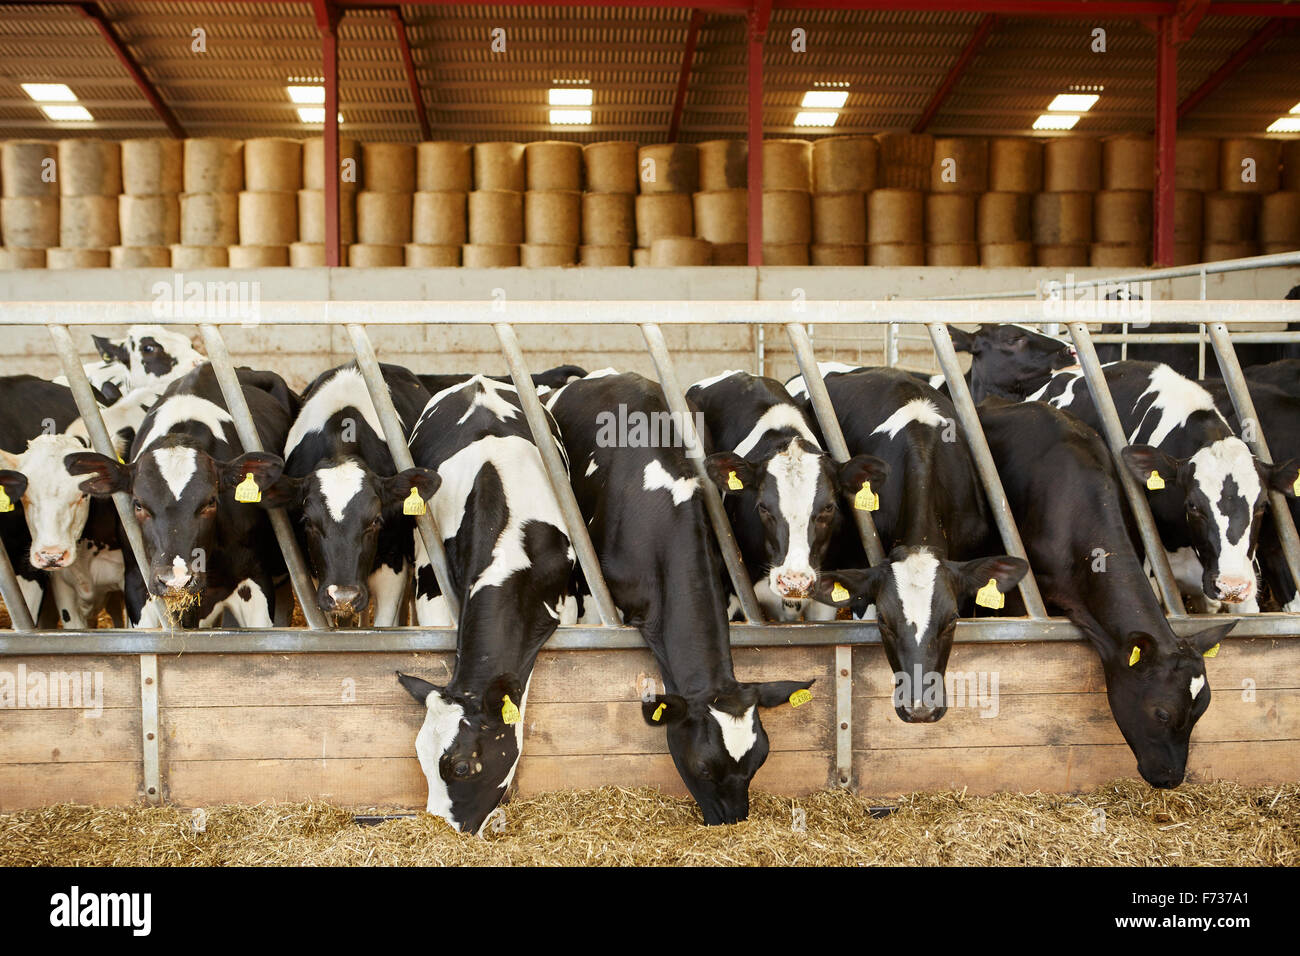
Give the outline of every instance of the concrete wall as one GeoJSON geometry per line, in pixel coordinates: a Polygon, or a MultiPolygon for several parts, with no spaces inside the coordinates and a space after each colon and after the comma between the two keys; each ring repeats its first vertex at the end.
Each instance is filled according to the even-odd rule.
{"type": "MultiPolygon", "coordinates": [[[[481,300],[503,295],[509,300],[694,300],[811,299],[875,300],[1032,289],[1041,281],[1066,278],[1050,269],[709,267],[661,269],[326,269],[202,270],[184,273],[184,281],[254,282],[261,302],[305,300],[481,300]]],[[[259,326],[229,328],[225,335],[237,362],[278,370],[297,388],[322,371],[352,357],[343,330],[313,327],[259,326]]],[[[421,372],[482,371],[495,374],[506,372],[490,329],[426,326],[372,329],[371,336],[381,357],[421,372]]],[[[173,283],[179,275],[172,270],[0,271],[0,320],[5,301],[150,301],[156,283],[173,283]]],[[[534,370],[570,362],[592,368],[610,366],[653,374],[639,334],[635,329],[562,325],[519,328],[519,336],[534,370]]],[[[757,369],[758,330],[747,326],[704,326],[664,329],[685,383],[728,368],[757,369]]],[[[1279,299],[1300,280],[1300,267],[1211,275],[1206,296],[1215,299],[1279,299]]],[[[0,375],[24,372],[50,377],[61,372],[44,329],[9,328],[0,355],[0,375]]],[[[883,361],[883,329],[848,326],[819,326],[814,334],[819,358],[871,362],[883,361]]],[[[795,370],[783,329],[766,326],[763,339],[767,373],[783,377],[795,370]]],[[[904,329],[900,338],[902,365],[936,369],[924,331],[904,329]]],[[[1152,298],[1199,298],[1199,278],[1153,283],[1152,298]]],[[[88,331],[73,333],[88,362],[94,358],[88,331]]],[[[1077,278],[1103,278],[1114,270],[1078,269],[1077,278]]]]}

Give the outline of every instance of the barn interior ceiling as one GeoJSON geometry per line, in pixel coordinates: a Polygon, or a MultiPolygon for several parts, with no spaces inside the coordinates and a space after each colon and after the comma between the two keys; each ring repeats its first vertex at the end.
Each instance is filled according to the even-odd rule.
{"type": "MultiPolygon", "coordinates": [[[[408,48],[431,138],[473,141],[542,139],[664,141],[675,125],[683,142],[746,135],[746,2],[706,0],[698,6],[594,6],[418,3],[392,7],[345,1],[339,27],[341,132],[361,139],[414,141],[425,137],[411,90],[402,37],[408,48]],[[593,90],[591,125],[558,127],[549,121],[548,88],[585,84],[593,90]],[[674,105],[684,73],[686,91],[679,114],[674,105]]],[[[778,2],[770,17],[764,48],[763,123],[768,136],[925,129],[935,134],[1027,134],[1054,96],[1080,88],[1101,94],[1073,129],[1088,134],[1152,131],[1157,43],[1148,18],[1114,15],[1124,4],[1057,3],[1061,7],[1101,9],[1110,16],[990,14],[996,3],[953,1],[940,10],[790,9],[778,2]],[[805,92],[826,87],[849,92],[832,129],[795,126],[805,92]],[[934,94],[948,83],[950,92],[936,105],[934,94]]],[[[308,136],[322,127],[303,123],[285,87],[321,81],[321,42],[314,3],[168,2],[161,0],[69,4],[0,2],[0,138],[94,135],[118,138],[166,134],[170,123],[188,135],[308,136]],[[93,121],[52,121],[20,83],[67,83],[93,121]]],[[[1257,136],[1300,103],[1300,4],[1230,2],[1177,4],[1204,16],[1178,51],[1178,101],[1188,104],[1179,131],[1257,136]]],[[[1017,11],[1048,6],[1031,0],[1007,0],[998,9],[1017,11]]],[[[1135,2],[1134,11],[1175,5],[1135,2]]]]}

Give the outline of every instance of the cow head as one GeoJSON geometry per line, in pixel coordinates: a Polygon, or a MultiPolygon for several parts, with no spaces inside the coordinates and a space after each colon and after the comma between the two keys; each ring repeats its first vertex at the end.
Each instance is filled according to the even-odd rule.
{"type": "Polygon", "coordinates": [[[222,496],[232,496],[235,488],[251,475],[260,492],[266,492],[279,476],[284,463],[277,455],[253,451],[230,461],[216,461],[204,451],[186,443],[184,438],[168,438],[164,443],[147,448],[130,465],[89,451],[68,455],[63,461],[69,474],[90,476],[81,481],[80,490],[100,497],[124,491],[132,495],[132,510],[139,523],[150,568],[146,585],[151,593],[168,599],[201,592],[205,586],[207,562],[216,554],[217,516],[222,496]]]}
{"type": "Polygon", "coordinates": [[[128,369],[127,389],[164,385],[182,376],[207,361],[206,356],[196,350],[187,336],[156,325],[137,325],[129,328],[126,341],[118,343],[101,336],[92,336],[97,350],[106,362],[117,361],[128,369]]]}
{"type": "Polygon", "coordinates": [[[460,832],[477,834],[492,811],[500,803],[513,776],[522,749],[523,719],[527,690],[513,674],[503,673],[492,679],[480,694],[455,693],[419,678],[398,672],[397,677],[405,689],[426,708],[425,720],[416,738],[416,752],[428,783],[427,812],[441,817],[460,832]],[[505,723],[511,707],[517,708],[513,723],[505,723]]]}
{"type": "Polygon", "coordinates": [[[874,603],[885,653],[895,675],[895,709],[900,719],[910,723],[937,722],[946,712],[945,673],[958,615],[991,580],[999,593],[1011,590],[1029,570],[1025,560],[1007,555],[956,562],[941,558],[931,547],[906,546],[894,548],[886,562],[868,569],[826,572],[812,594],[816,600],[838,607],[852,606],[859,614],[874,603]]]}
{"type": "Polygon", "coordinates": [[[0,472],[0,481],[12,501],[22,497],[26,522],[31,536],[30,563],[36,569],[49,570],[67,567],[76,560],[78,544],[86,525],[90,510],[89,495],[80,487],[83,479],[70,475],[63,462],[66,456],[85,450],[85,445],[71,435],[40,435],[30,441],[25,452],[19,457],[0,451],[0,460],[13,471],[0,472]],[[11,476],[18,472],[26,491],[19,489],[11,476]]]}
{"type": "Polygon", "coordinates": [[[1155,511],[1182,510],[1192,546],[1203,568],[1202,589],[1213,600],[1237,604],[1255,596],[1257,585],[1253,562],[1260,524],[1268,502],[1268,491],[1275,490],[1294,496],[1300,461],[1294,458],[1279,464],[1264,464],[1253,456],[1244,441],[1228,436],[1200,449],[1189,459],[1177,459],[1149,445],[1132,445],[1122,450],[1124,464],[1138,481],[1149,488],[1155,511]]]}
{"type": "Polygon", "coordinates": [[[719,692],[692,699],[674,694],[650,695],[642,700],[643,717],[651,727],[665,727],[669,751],[683,781],[699,805],[706,825],[728,824],[746,820],[749,810],[749,783],[769,755],[769,741],[758,715],[758,707],[769,708],[790,702],[791,694],[810,687],[813,681],[776,681],[760,683],[734,683],[719,692]]]}
{"type": "Polygon", "coordinates": [[[890,467],[881,459],[861,454],[838,466],[828,455],[802,438],[793,438],[787,446],[762,462],[751,462],[731,452],[717,453],[706,458],[707,473],[724,494],[739,494],[743,508],[754,509],[761,523],[768,571],[767,584],[775,594],[786,601],[807,598],[817,579],[831,541],[841,519],[840,498],[855,496],[869,480],[875,489],[885,482],[890,467]]]}
{"type": "Polygon", "coordinates": [[[1163,648],[1149,633],[1133,632],[1121,643],[1108,638],[1093,642],[1100,652],[1106,679],[1108,700],[1116,723],[1136,758],[1141,776],[1155,788],[1176,788],[1184,779],[1190,735],[1197,720],[1206,712],[1210,698],[1203,655],[1217,646],[1236,623],[1232,622],[1204,630],[1188,638],[1165,642],[1163,648]]]}
{"type": "Polygon", "coordinates": [[[436,471],[413,467],[394,476],[378,476],[360,459],[351,456],[325,460],[304,478],[280,477],[262,503],[269,507],[285,506],[299,509],[314,577],[320,582],[316,603],[335,626],[357,622],[371,601],[367,581],[372,571],[380,534],[386,523],[403,520],[403,505],[413,490],[423,502],[433,497],[441,481],[436,471]]]}
{"type": "Polygon", "coordinates": [[[1020,400],[1046,384],[1053,371],[1075,364],[1077,360],[1073,347],[1062,340],[1018,325],[1007,324],[981,327],[972,333],[953,327],[949,328],[955,350],[968,352],[972,355],[971,388],[973,399],[978,402],[991,395],[1020,400]]]}

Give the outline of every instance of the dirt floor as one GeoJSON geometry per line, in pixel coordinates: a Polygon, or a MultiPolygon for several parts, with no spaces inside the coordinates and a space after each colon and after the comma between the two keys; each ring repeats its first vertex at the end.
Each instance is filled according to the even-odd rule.
{"type": "Polygon", "coordinates": [[[1119,781],[1080,796],[1010,794],[976,798],[957,792],[921,793],[895,800],[864,800],[838,790],[796,799],[754,793],[750,820],[737,825],[705,828],[692,801],[665,797],[656,790],[607,788],[549,794],[505,804],[501,828],[489,825],[481,839],[455,833],[441,820],[426,814],[365,827],[355,824],[352,811],[322,804],[268,804],[206,808],[101,808],[62,806],[0,814],[0,865],[792,865],[1115,865],[1119,866],[1300,865],[1300,786],[1249,789],[1229,784],[1197,785],[1161,792],[1131,781],[1119,781]],[[870,811],[881,804],[897,809],[879,817],[870,811]]]}

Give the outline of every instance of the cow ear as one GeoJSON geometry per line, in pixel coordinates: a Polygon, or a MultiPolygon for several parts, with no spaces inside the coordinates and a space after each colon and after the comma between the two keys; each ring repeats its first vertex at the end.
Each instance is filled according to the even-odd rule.
{"type": "Polygon", "coordinates": [[[64,465],[68,473],[73,476],[85,474],[92,476],[80,484],[79,489],[86,493],[98,496],[108,496],[120,491],[131,490],[133,466],[94,452],[77,452],[65,456],[64,465]]]}
{"type": "Polygon", "coordinates": [[[128,353],[124,345],[113,342],[104,336],[92,335],[92,340],[101,359],[105,362],[117,362],[127,366],[129,359],[128,353]]]}
{"type": "Polygon", "coordinates": [[[793,706],[800,706],[812,697],[807,691],[816,680],[803,681],[770,681],[745,685],[757,692],[757,702],[760,707],[769,708],[789,703],[793,706]]]}
{"type": "Polygon", "coordinates": [[[16,471],[20,469],[20,465],[19,458],[10,452],[0,449],[0,467],[16,471]]]}
{"type": "Polygon", "coordinates": [[[947,326],[952,342],[955,351],[976,354],[976,345],[977,333],[969,332],[953,326],[947,326]]]}
{"type": "Polygon", "coordinates": [[[821,573],[811,592],[812,599],[833,607],[845,607],[858,602],[869,604],[875,603],[877,593],[887,573],[885,568],[877,567],[858,570],[839,570],[821,573]]]}
{"type": "Polygon", "coordinates": [[[402,505],[414,488],[420,499],[426,502],[434,496],[441,484],[441,479],[438,473],[431,469],[414,467],[382,480],[382,503],[385,508],[402,505]]]}
{"type": "Polygon", "coordinates": [[[705,457],[705,467],[709,476],[723,494],[753,487],[756,482],[755,469],[751,463],[732,452],[720,452],[705,457]]]}
{"type": "Polygon", "coordinates": [[[1155,641],[1148,633],[1135,631],[1130,633],[1121,646],[1121,658],[1116,664],[1129,667],[1148,666],[1155,661],[1158,655],[1158,649],[1155,641]]]}
{"type": "Polygon", "coordinates": [[[249,452],[236,458],[218,465],[220,471],[222,488],[235,488],[251,476],[260,494],[268,491],[282,475],[284,461],[280,456],[267,452],[249,452]]]}
{"type": "Polygon", "coordinates": [[[396,673],[400,683],[416,700],[423,704],[431,693],[441,692],[441,688],[427,681],[415,676],[404,674],[399,671],[396,673]]]}
{"type": "Polygon", "coordinates": [[[1218,654],[1216,649],[1221,642],[1235,626],[1237,622],[1233,621],[1225,624],[1212,626],[1189,636],[1186,640],[1198,653],[1203,656],[1210,652],[1212,657],[1218,654]]]}
{"type": "Polygon", "coordinates": [[[971,597],[993,580],[998,591],[1005,594],[1015,587],[1030,569],[1028,563],[1023,559],[1007,555],[974,559],[957,565],[961,580],[963,597],[971,597]]]}
{"type": "Polygon", "coordinates": [[[522,705],[523,687],[516,675],[507,672],[498,675],[489,682],[484,692],[482,703],[482,707],[485,718],[491,723],[510,724],[517,723],[521,717],[520,709],[522,705]]]}
{"type": "Polygon", "coordinates": [[[1300,458],[1292,458],[1282,463],[1263,466],[1266,470],[1266,482],[1269,488],[1300,499],[1300,458]]]}
{"type": "Polygon", "coordinates": [[[867,454],[858,454],[837,467],[840,493],[851,500],[864,488],[864,483],[870,482],[875,490],[885,483],[890,473],[890,466],[883,460],[867,454]]]}
{"type": "Polygon", "coordinates": [[[673,694],[662,694],[642,699],[642,710],[643,718],[649,726],[665,726],[678,723],[687,717],[689,709],[688,703],[683,697],[673,694]]]}
{"type": "Polygon", "coordinates": [[[19,471],[10,469],[0,470],[0,487],[11,503],[20,499],[25,492],[28,484],[28,478],[19,471]]]}
{"type": "Polygon", "coordinates": [[[1149,445],[1130,445],[1121,449],[1121,457],[1124,465],[1140,484],[1153,490],[1157,490],[1170,482],[1175,480],[1179,472],[1180,462],[1162,451],[1149,445]]]}

